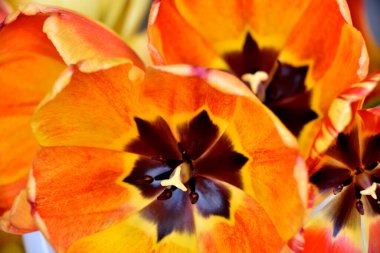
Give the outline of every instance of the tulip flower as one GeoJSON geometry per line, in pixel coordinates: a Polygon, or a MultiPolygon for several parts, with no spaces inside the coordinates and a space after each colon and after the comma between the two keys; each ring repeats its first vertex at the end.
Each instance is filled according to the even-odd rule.
{"type": "Polygon", "coordinates": [[[0,231],[0,253],[24,253],[25,251],[23,250],[22,241],[20,236],[14,235],[0,231]]]}
{"type": "Polygon", "coordinates": [[[7,15],[11,12],[11,8],[9,4],[8,3],[4,1],[0,1],[0,23],[3,22],[7,15]]]}
{"type": "Polygon", "coordinates": [[[5,22],[1,23],[0,36],[1,45],[0,50],[0,140],[0,206],[1,228],[14,233],[22,233],[34,229],[33,222],[27,217],[29,206],[26,201],[26,193],[22,190],[26,187],[27,176],[33,159],[39,147],[32,133],[30,126],[30,119],[36,107],[52,88],[55,81],[67,65],[74,64],[88,58],[99,59],[113,57],[127,57],[143,69],[143,65],[132,50],[120,39],[111,32],[86,18],[67,11],[35,5],[28,5],[19,12],[8,17],[5,22]]]}
{"type": "Polygon", "coordinates": [[[380,245],[378,235],[380,231],[380,203],[378,198],[380,193],[380,108],[366,109],[360,109],[362,102],[362,96],[369,93],[380,79],[380,74],[375,74],[352,86],[340,95],[334,102],[329,112],[329,116],[325,118],[322,129],[318,134],[309,163],[310,173],[310,182],[315,186],[316,194],[314,199],[316,204],[304,229],[305,252],[369,252],[374,253],[380,251],[380,245]]]}
{"type": "Polygon", "coordinates": [[[149,68],[145,71],[128,61],[106,68],[90,59],[69,67],[56,83],[55,92],[43,102],[35,113],[32,126],[39,143],[44,147],[36,157],[29,182],[28,199],[32,207],[32,213],[39,228],[58,252],[197,252],[276,252],[280,251],[299,229],[303,222],[305,212],[306,188],[305,169],[299,155],[296,141],[275,116],[234,76],[221,71],[183,65],[149,68]],[[93,67],[89,72],[87,66],[93,67]]]}
{"type": "MultiPolygon", "coordinates": [[[[362,33],[365,39],[369,53],[370,59],[370,73],[380,69],[380,44],[376,41],[375,34],[374,36],[377,27],[369,25],[368,8],[364,0],[347,0],[351,13],[354,26],[358,28],[362,33]]],[[[373,8],[379,8],[380,5],[373,4],[373,8]]],[[[377,30],[379,32],[380,30],[377,30]]]]}
{"type": "Polygon", "coordinates": [[[60,7],[78,12],[86,16],[99,21],[120,35],[122,39],[126,41],[131,48],[132,48],[147,62],[149,58],[146,43],[147,43],[146,32],[141,30],[149,10],[151,0],[113,0],[111,5],[109,0],[25,0],[9,0],[10,4],[16,9],[21,6],[31,2],[46,5],[60,7]]]}
{"type": "Polygon", "coordinates": [[[234,1],[230,0],[214,1],[192,1],[156,0],[153,5],[150,16],[148,31],[150,43],[150,53],[154,63],[158,65],[184,63],[216,68],[231,72],[246,82],[251,89],[282,121],[299,139],[303,155],[307,155],[323,118],[335,97],[351,84],[357,82],[366,76],[368,61],[364,40],[360,34],[351,24],[350,14],[345,1],[326,0],[316,1],[284,1],[234,1]]]}
{"type": "MultiPolygon", "coordinates": [[[[369,11],[368,7],[370,3],[370,1],[366,5],[364,0],[348,0],[348,2],[352,16],[354,26],[358,28],[362,33],[365,39],[366,43],[369,53],[370,63],[369,68],[370,72],[378,71],[380,68],[380,46],[375,37],[375,31],[380,32],[377,27],[369,25],[369,11]]],[[[380,105],[380,85],[378,85],[367,97],[363,107],[370,108],[380,105]]],[[[373,8],[379,8],[380,5],[372,1],[373,8]]]]}

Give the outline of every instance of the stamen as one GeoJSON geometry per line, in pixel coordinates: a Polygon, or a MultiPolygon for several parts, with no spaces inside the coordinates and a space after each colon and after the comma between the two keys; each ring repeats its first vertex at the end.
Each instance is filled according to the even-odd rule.
{"type": "Polygon", "coordinates": [[[167,188],[156,198],[159,200],[166,200],[171,198],[172,196],[172,190],[168,188],[167,188]]]}
{"type": "Polygon", "coordinates": [[[191,192],[189,195],[190,200],[192,204],[194,204],[198,201],[199,197],[198,193],[194,192],[191,192]]]}
{"type": "Polygon", "coordinates": [[[364,190],[363,190],[359,192],[363,195],[368,195],[372,197],[373,199],[377,200],[377,196],[376,192],[377,188],[377,184],[374,182],[373,184],[364,190]]]}
{"type": "Polygon", "coordinates": [[[333,190],[333,194],[336,195],[342,191],[343,189],[343,184],[341,185],[336,186],[333,190]]]}
{"type": "Polygon", "coordinates": [[[161,181],[161,185],[164,186],[174,186],[183,191],[187,191],[187,190],[186,186],[182,183],[181,176],[181,172],[183,164],[182,164],[178,166],[177,166],[171,175],[169,179],[163,180],[161,181]]]}
{"type": "Polygon", "coordinates": [[[242,80],[249,83],[250,87],[253,92],[261,101],[265,101],[265,96],[266,84],[267,80],[268,82],[269,76],[266,72],[262,71],[257,71],[257,72],[253,74],[249,73],[245,74],[241,77],[242,80]]]}
{"type": "Polygon", "coordinates": [[[356,208],[361,215],[364,215],[364,208],[363,204],[361,200],[357,200],[356,204],[356,208]]]}

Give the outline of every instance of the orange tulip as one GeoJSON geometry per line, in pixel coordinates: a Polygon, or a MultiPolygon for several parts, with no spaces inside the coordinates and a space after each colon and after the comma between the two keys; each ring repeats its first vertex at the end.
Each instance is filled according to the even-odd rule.
{"type": "Polygon", "coordinates": [[[279,252],[302,225],[305,212],[306,187],[305,170],[297,149],[295,140],[274,115],[263,106],[237,78],[224,72],[185,65],[150,68],[144,71],[129,62],[107,68],[101,66],[95,71],[96,62],[89,60],[69,67],[53,90],[58,91],[44,101],[34,115],[33,129],[40,144],[44,147],[39,153],[34,163],[29,183],[29,200],[34,218],[40,229],[58,252],[187,252],[251,252],[255,250],[262,252],[279,252]],[[85,70],[88,65],[95,67],[90,72],[85,70]]]}
{"type": "Polygon", "coordinates": [[[361,35],[351,24],[350,14],[345,1],[325,0],[267,1],[263,0],[241,1],[224,0],[214,1],[156,0],[151,11],[148,31],[150,42],[150,52],[154,63],[158,65],[178,63],[186,63],[226,70],[242,78],[257,96],[266,104],[299,139],[302,151],[306,157],[322,119],[335,97],[351,84],[357,82],[367,75],[368,59],[364,41],[361,35]]]}
{"type": "Polygon", "coordinates": [[[149,10],[151,0],[113,0],[111,5],[109,0],[29,0],[7,0],[11,6],[17,9],[18,6],[22,6],[30,2],[69,9],[96,20],[110,28],[119,35],[136,52],[148,63],[149,56],[146,44],[147,42],[146,30],[141,31],[143,25],[149,10]]]}
{"type": "Polygon", "coordinates": [[[369,77],[360,83],[354,85],[341,94],[334,102],[329,112],[329,116],[324,119],[323,126],[316,139],[311,158],[309,159],[310,175],[310,182],[316,187],[315,199],[316,207],[312,212],[303,232],[305,241],[305,252],[369,252],[374,253],[380,251],[380,245],[378,235],[380,231],[380,203],[378,199],[380,192],[380,108],[368,109],[359,109],[362,103],[361,96],[369,93],[380,79],[380,73],[369,77]]]}
{"type": "Polygon", "coordinates": [[[368,15],[368,11],[364,0],[347,0],[352,15],[353,25],[359,29],[362,33],[365,39],[369,53],[370,61],[370,73],[380,69],[380,45],[376,40],[374,36],[374,28],[376,27],[371,27],[369,23],[368,15]]]}
{"type": "Polygon", "coordinates": [[[1,228],[14,233],[21,233],[34,229],[33,223],[28,217],[26,198],[25,192],[21,192],[26,187],[27,175],[34,156],[39,148],[30,128],[30,122],[32,114],[39,103],[51,89],[55,81],[67,65],[75,64],[87,58],[100,59],[110,57],[128,57],[143,69],[142,64],[133,51],[111,32],[86,18],[67,11],[35,5],[28,5],[18,13],[14,13],[1,23],[0,36],[1,45],[0,50],[0,139],[0,206],[1,228]],[[21,211],[22,215],[12,215],[21,211]],[[15,204],[12,208],[16,196],[15,204]]]}
{"type": "MultiPolygon", "coordinates": [[[[368,3],[366,5],[364,0],[347,0],[351,12],[353,21],[353,25],[359,29],[363,35],[366,42],[369,53],[370,63],[369,68],[370,72],[378,71],[380,68],[380,45],[376,40],[374,34],[374,30],[377,28],[369,25],[368,8],[367,10],[368,3]]],[[[380,83],[367,97],[364,106],[367,108],[375,107],[380,105],[380,83]]],[[[379,4],[373,6],[375,8],[380,6],[379,4]]]]}
{"type": "Polygon", "coordinates": [[[0,1],[0,23],[2,23],[6,17],[11,11],[11,7],[10,6],[7,2],[4,1],[0,1]]]}

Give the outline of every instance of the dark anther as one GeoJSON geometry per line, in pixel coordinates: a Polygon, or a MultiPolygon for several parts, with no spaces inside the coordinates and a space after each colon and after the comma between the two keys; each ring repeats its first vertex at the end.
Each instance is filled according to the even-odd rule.
{"type": "Polygon", "coordinates": [[[361,215],[364,215],[364,208],[363,204],[361,200],[357,200],[356,204],[356,208],[361,215]]]}
{"type": "Polygon", "coordinates": [[[138,179],[134,182],[137,184],[150,184],[154,181],[153,177],[146,175],[142,178],[140,179],[138,179]]]}
{"type": "Polygon", "coordinates": [[[343,189],[343,184],[341,185],[336,186],[333,190],[333,194],[336,195],[342,191],[343,189]]]}
{"type": "Polygon", "coordinates": [[[198,193],[194,192],[190,192],[189,197],[192,204],[194,204],[198,201],[199,197],[198,193]]]}
{"type": "Polygon", "coordinates": [[[378,166],[379,162],[379,161],[376,162],[366,167],[366,170],[372,170],[376,168],[378,166]]]}
{"type": "Polygon", "coordinates": [[[171,198],[172,196],[172,190],[168,188],[167,188],[156,198],[159,200],[166,200],[171,198]]]}
{"type": "Polygon", "coordinates": [[[191,192],[195,192],[195,185],[196,181],[195,183],[195,177],[193,177],[189,179],[188,184],[191,192]]]}

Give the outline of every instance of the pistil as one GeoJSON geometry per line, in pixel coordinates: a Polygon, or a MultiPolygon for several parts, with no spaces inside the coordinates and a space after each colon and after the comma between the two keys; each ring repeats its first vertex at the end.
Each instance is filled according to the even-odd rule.
{"type": "Polygon", "coordinates": [[[363,195],[368,195],[372,197],[373,199],[377,200],[377,196],[376,192],[377,188],[377,184],[374,182],[372,185],[361,191],[359,192],[363,195]]]}
{"type": "Polygon", "coordinates": [[[162,186],[174,186],[179,189],[183,191],[187,191],[187,189],[183,182],[187,182],[187,181],[189,178],[189,167],[188,163],[184,162],[175,168],[171,175],[169,179],[162,180],[161,183],[162,186]]]}
{"type": "Polygon", "coordinates": [[[258,71],[253,74],[249,73],[242,75],[241,79],[249,84],[250,87],[253,93],[263,102],[265,101],[265,94],[269,77],[269,76],[266,72],[262,71],[258,71]]]}

